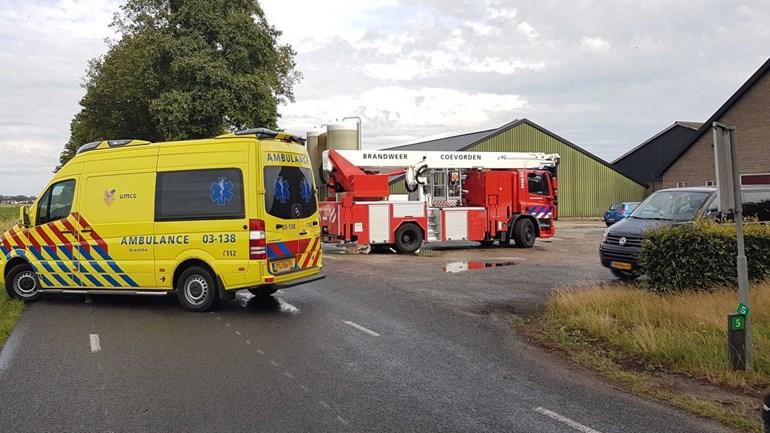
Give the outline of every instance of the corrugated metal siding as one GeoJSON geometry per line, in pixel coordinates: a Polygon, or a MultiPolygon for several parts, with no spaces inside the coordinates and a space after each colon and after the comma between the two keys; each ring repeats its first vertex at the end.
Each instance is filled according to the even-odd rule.
{"type": "Polygon", "coordinates": [[[394,183],[390,183],[389,188],[390,193],[393,194],[407,194],[405,182],[403,178],[404,177],[399,177],[397,181],[394,183]]]}
{"type": "Polygon", "coordinates": [[[472,147],[467,151],[533,152],[556,153],[560,154],[561,160],[558,170],[559,214],[564,217],[590,217],[601,216],[611,203],[623,201],[641,201],[645,195],[644,187],[587,155],[527,124],[522,124],[513,128],[472,147]]]}

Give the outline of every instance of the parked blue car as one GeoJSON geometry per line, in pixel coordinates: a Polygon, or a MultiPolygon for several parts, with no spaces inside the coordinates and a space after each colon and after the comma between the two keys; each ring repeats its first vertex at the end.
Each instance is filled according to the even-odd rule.
{"type": "Polygon", "coordinates": [[[623,219],[628,217],[632,212],[639,204],[641,202],[622,202],[611,205],[610,207],[604,214],[604,221],[608,227],[623,219]]]}

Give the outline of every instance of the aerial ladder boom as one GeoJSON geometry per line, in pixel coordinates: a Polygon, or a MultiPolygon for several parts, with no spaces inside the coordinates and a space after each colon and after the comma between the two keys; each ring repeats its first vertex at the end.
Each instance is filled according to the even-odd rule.
{"type": "Polygon", "coordinates": [[[329,150],[325,150],[322,159],[322,169],[326,174],[336,170],[336,176],[331,180],[355,196],[364,197],[388,196],[388,177],[404,174],[408,191],[415,191],[418,185],[425,185],[426,180],[423,175],[426,170],[441,169],[553,169],[559,164],[559,154],[548,154],[537,152],[479,152],[407,151],[329,150]],[[396,169],[400,169],[383,174],[382,169],[396,169]]]}
{"type": "Polygon", "coordinates": [[[323,152],[323,169],[329,173],[334,167],[331,156],[334,152],[354,166],[364,169],[393,168],[400,167],[406,168],[411,167],[418,169],[423,166],[433,169],[459,169],[463,168],[468,169],[476,168],[483,169],[540,169],[554,167],[559,163],[559,155],[534,152],[466,152],[462,151],[454,152],[432,151],[377,151],[355,150],[328,150],[323,152]]]}

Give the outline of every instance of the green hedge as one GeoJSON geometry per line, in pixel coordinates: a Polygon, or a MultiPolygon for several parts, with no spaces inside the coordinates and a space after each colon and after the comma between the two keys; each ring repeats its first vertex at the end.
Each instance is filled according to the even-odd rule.
{"type": "MultiPolygon", "coordinates": [[[[707,289],[723,286],[734,286],[737,280],[736,263],[736,230],[734,224],[720,224],[707,220],[690,223],[667,226],[647,231],[642,245],[641,262],[648,279],[648,286],[655,291],[679,291],[691,289],[707,289]]],[[[770,226],[756,223],[749,223],[744,226],[746,252],[750,280],[758,280],[770,277],[770,226]]]]}

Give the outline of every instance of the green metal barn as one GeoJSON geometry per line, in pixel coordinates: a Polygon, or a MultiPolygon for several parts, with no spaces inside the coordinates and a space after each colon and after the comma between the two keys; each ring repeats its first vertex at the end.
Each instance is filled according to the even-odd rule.
{"type": "MultiPolygon", "coordinates": [[[[605,161],[527,119],[520,119],[499,128],[395,147],[387,150],[481,151],[514,152],[539,152],[560,154],[561,160],[558,170],[559,202],[559,216],[564,217],[600,217],[610,204],[622,201],[641,201],[645,195],[646,185],[628,177],[615,169],[605,161]]],[[[391,192],[398,194],[406,193],[403,181],[398,180],[391,183],[391,192]]]]}

